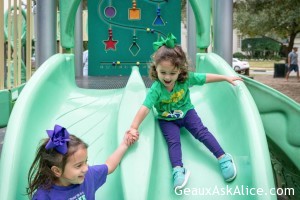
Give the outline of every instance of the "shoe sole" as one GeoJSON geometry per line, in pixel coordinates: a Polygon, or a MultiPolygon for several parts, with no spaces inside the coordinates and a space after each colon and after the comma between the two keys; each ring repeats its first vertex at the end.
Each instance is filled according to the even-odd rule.
{"type": "Polygon", "coordinates": [[[185,188],[184,187],[187,183],[190,175],[190,171],[186,170],[185,179],[182,185],[180,186],[175,187],[175,191],[178,190],[183,189],[181,188],[185,188]]]}
{"type": "Polygon", "coordinates": [[[230,182],[236,178],[237,172],[235,163],[232,156],[231,155],[227,153],[227,155],[229,155],[231,157],[234,170],[235,173],[234,173],[233,177],[230,178],[225,180],[226,182],[230,182]]]}

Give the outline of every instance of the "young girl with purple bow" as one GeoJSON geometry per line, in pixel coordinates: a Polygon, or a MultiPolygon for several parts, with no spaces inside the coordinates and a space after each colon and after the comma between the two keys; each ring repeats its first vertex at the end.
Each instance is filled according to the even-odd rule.
{"type": "Polygon", "coordinates": [[[28,176],[29,187],[27,189],[27,193],[32,199],[36,200],[55,199],[86,199],[91,200],[95,199],[95,191],[106,182],[106,177],[115,170],[129,146],[133,144],[138,138],[138,133],[134,133],[134,136],[130,136],[129,133],[126,133],[122,142],[111,156],[107,159],[106,164],[90,166],[87,163],[87,151],[88,145],[74,135],[69,134],[65,128],[55,124],[54,130],[47,130],[48,138],[43,140],[42,143],[38,149],[37,154],[30,168],[28,176]]]}
{"type": "Polygon", "coordinates": [[[187,59],[185,54],[180,46],[176,45],[176,38],[170,33],[166,39],[162,38],[153,44],[155,52],[153,56],[153,63],[150,67],[149,75],[154,82],[148,92],[143,104],[137,113],[130,127],[129,132],[134,136],[140,125],[147,115],[152,107],[156,108],[158,114],[157,118],[162,132],[168,146],[169,157],[173,170],[173,185],[174,189],[182,189],[186,184],[190,174],[188,170],[183,167],[181,146],[180,139],[180,128],[185,127],[194,137],[205,145],[214,155],[218,159],[223,177],[228,182],[233,180],[236,176],[236,168],[232,156],[229,154],[225,153],[215,138],[202,123],[191,102],[189,87],[193,85],[202,85],[208,83],[215,82],[226,81],[235,86],[234,80],[243,80],[240,78],[214,74],[206,74],[189,72],[187,59]]]}

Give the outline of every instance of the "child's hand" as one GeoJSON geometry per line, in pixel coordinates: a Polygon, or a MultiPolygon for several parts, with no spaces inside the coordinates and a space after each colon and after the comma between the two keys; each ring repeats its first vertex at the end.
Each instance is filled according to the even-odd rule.
{"type": "Polygon", "coordinates": [[[235,86],[236,84],[234,81],[238,80],[243,81],[243,79],[241,77],[235,76],[234,77],[228,76],[227,79],[228,82],[235,86]]]}
{"type": "Polygon", "coordinates": [[[130,134],[130,137],[132,144],[136,142],[137,141],[139,137],[139,133],[137,129],[132,128],[131,127],[129,131],[128,129],[128,133],[130,134]]]}
{"type": "Polygon", "coordinates": [[[124,141],[127,146],[131,146],[133,144],[138,140],[139,136],[138,130],[134,129],[129,129],[131,130],[126,131],[124,139],[124,141]]]}

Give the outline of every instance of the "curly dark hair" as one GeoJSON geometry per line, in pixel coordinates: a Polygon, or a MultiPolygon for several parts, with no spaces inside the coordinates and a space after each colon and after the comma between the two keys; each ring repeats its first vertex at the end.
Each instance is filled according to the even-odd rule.
{"type": "Polygon", "coordinates": [[[149,74],[151,80],[158,80],[158,76],[157,73],[156,68],[159,63],[163,61],[170,61],[175,67],[181,71],[178,77],[177,81],[183,83],[188,77],[188,61],[186,55],[182,49],[181,46],[177,45],[173,48],[169,48],[164,45],[163,45],[156,51],[152,57],[153,61],[150,65],[149,74]]]}
{"type": "Polygon", "coordinates": [[[54,149],[45,150],[46,145],[49,140],[49,138],[41,140],[41,144],[37,150],[36,156],[30,168],[28,175],[28,182],[29,186],[26,189],[27,194],[32,198],[34,192],[40,187],[47,190],[51,188],[57,178],[54,174],[51,169],[52,166],[56,166],[60,168],[64,173],[64,169],[67,162],[68,157],[72,155],[80,148],[88,148],[88,145],[82,141],[82,140],[75,136],[70,134],[70,140],[68,143],[68,151],[65,155],[61,154],[54,149]]]}

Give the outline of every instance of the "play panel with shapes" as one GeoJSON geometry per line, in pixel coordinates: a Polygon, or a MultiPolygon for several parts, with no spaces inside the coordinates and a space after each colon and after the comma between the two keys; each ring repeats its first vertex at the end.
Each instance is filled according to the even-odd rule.
{"type": "Polygon", "coordinates": [[[148,66],[151,61],[151,56],[154,52],[152,47],[152,43],[158,40],[161,36],[165,37],[168,33],[173,33],[177,39],[177,43],[180,43],[180,34],[181,8],[180,1],[152,0],[135,0],[127,1],[105,0],[91,0],[88,5],[89,19],[88,17],[89,29],[89,69],[88,74],[91,76],[105,75],[109,76],[122,75],[129,75],[131,71],[131,66],[138,66],[142,75],[146,75],[148,70],[148,66]]]}

